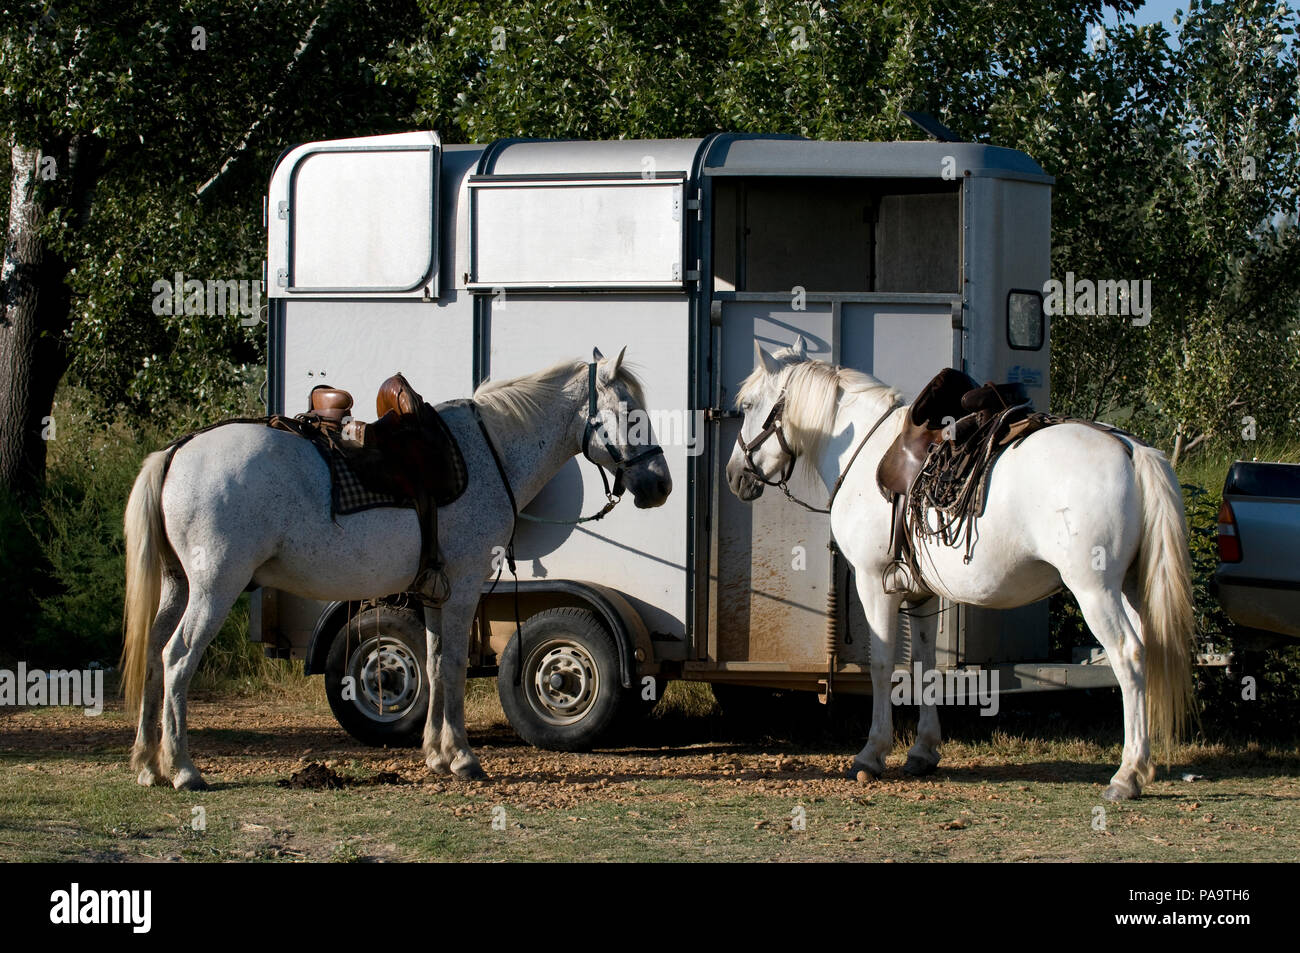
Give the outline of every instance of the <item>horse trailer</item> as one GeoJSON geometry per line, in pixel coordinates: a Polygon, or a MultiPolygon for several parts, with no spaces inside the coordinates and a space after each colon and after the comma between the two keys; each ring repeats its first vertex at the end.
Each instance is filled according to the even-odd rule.
{"type": "MultiPolygon", "coordinates": [[[[723,471],[737,435],[736,389],[753,367],[755,341],[771,349],[804,338],[811,356],[870,372],[912,399],[940,367],[959,368],[979,380],[1022,382],[1039,410],[1049,403],[1049,330],[1042,300],[1049,273],[1051,178],[1027,155],[1005,148],[954,142],[826,142],[786,136],[716,134],[700,139],[586,142],[508,139],[485,145],[443,145],[433,131],[304,144],[285,153],[273,171],[266,203],[270,413],[298,414],[319,383],[348,389],[363,408],[382,381],[400,369],[431,403],[468,396],[481,381],[531,373],[556,362],[623,348],[645,382],[653,437],[664,449],[675,489],[663,507],[647,513],[620,506],[599,522],[517,524],[518,609],[526,634],[545,621],[572,620],[546,658],[516,680],[521,703],[506,708],[558,747],[589,746],[605,728],[588,717],[600,692],[620,692],[625,706],[645,705],[668,678],[767,688],[862,693],[870,690],[866,625],[845,565],[829,549],[829,520],[771,493],[745,505],[729,492],[723,471]],[[594,624],[612,634],[618,657],[598,658],[582,629],[594,624]]],[[[251,632],[272,656],[304,658],[307,672],[326,674],[334,710],[354,735],[378,744],[416,739],[427,704],[420,616],[400,594],[375,593],[385,605],[359,613],[357,604],[323,605],[263,588],[253,593],[251,632]],[[353,699],[338,695],[343,675],[355,677],[353,699]]],[[[936,638],[940,670],[996,670],[1001,692],[1116,684],[1103,660],[1051,661],[1046,601],[1008,612],[944,605],[936,638]]],[[[492,675],[516,629],[516,588],[508,573],[482,600],[470,649],[470,675],[492,675]]],[[[605,502],[599,473],[579,456],[526,509],[531,515],[571,522],[605,502]]],[[[824,501],[827,489],[799,468],[790,488],[804,500],[824,501]]],[[[907,667],[911,653],[904,616],[897,663],[907,667]]]]}

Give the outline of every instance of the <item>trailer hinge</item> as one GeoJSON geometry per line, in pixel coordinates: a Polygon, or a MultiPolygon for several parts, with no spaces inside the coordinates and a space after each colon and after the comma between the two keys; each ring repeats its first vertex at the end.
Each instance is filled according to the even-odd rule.
{"type": "Polygon", "coordinates": [[[288,282],[287,269],[277,269],[277,285],[280,287],[287,287],[288,282]]]}
{"type": "Polygon", "coordinates": [[[702,188],[696,191],[696,197],[687,200],[686,206],[688,210],[695,210],[697,213],[697,220],[702,221],[703,217],[702,188]]]}
{"type": "Polygon", "coordinates": [[[287,219],[289,204],[286,200],[282,200],[277,203],[277,217],[281,219],[287,219]]]}
{"type": "Polygon", "coordinates": [[[722,302],[718,299],[713,299],[710,304],[710,324],[719,328],[722,324],[722,302]]]}
{"type": "Polygon", "coordinates": [[[963,330],[963,303],[959,301],[952,302],[951,317],[951,325],[954,330],[963,330]]]}

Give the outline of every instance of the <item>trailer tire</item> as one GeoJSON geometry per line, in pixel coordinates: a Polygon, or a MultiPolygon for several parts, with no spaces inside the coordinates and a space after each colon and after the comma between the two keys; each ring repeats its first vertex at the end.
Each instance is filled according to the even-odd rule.
{"type": "Polygon", "coordinates": [[[521,634],[526,647],[521,664],[520,635],[513,636],[501,656],[498,678],[498,693],[504,711],[512,727],[525,741],[539,748],[566,751],[589,750],[614,726],[628,699],[621,682],[618,651],[612,634],[592,611],[565,606],[540,612],[523,622],[521,634]]]}
{"type": "Polygon", "coordinates": [[[382,606],[376,611],[366,611],[341,625],[331,643],[324,674],[327,697],[336,720],[351,735],[368,746],[413,747],[421,743],[430,697],[426,663],[426,636],[422,620],[410,612],[382,606]],[[345,698],[345,677],[352,678],[350,698],[345,698]],[[385,713],[380,714],[381,696],[385,713]]]}

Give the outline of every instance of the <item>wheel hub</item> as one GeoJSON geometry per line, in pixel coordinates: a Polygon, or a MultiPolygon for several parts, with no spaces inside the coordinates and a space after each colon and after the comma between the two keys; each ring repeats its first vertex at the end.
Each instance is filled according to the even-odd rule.
{"type": "Polygon", "coordinates": [[[530,666],[536,706],[543,717],[555,724],[566,724],[578,720],[586,714],[598,695],[599,683],[597,668],[591,656],[580,646],[569,643],[557,644],[553,643],[541,647],[533,652],[530,666]]]}
{"type": "Polygon", "coordinates": [[[404,643],[390,639],[371,639],[358,648],[352,657],[349,674],[355,679],[356,695],[354,702],[370,719],[385,723],[399,720],[409,713],[420,693],[422,677],[422,667],[415,655],[404,643]]]}

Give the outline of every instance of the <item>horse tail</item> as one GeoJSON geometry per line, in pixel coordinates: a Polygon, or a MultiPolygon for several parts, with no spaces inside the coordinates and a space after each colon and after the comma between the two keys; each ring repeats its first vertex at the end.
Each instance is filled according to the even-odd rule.
{"type": "Polygon", "coordinates": [[[123,674],[123,687],[129,711],[139,713],[147,672],[149,637],[159,606],[164,548],[170,544],[166,543],[160,496],[170,452],[165,450],[150,454],[145,460],[129,495],[124,518],[126,573],[123,627],[124,642],[120,666],[123,674]]]}
{"type": "Polygon", "coordinates": [[[1188,541],[1181,491],[1175,472],[1165,455],[1152,447],[1134,446],[1133,461],[1142,514],[1143,534],[1138,560],[1141,601],[1139,610],[1146,657],[1148,730],[1154,749],[1168,762],[1174,745],[1181,740],[1192,705],[1192,661],[1195,625],[1188,541]]]}

